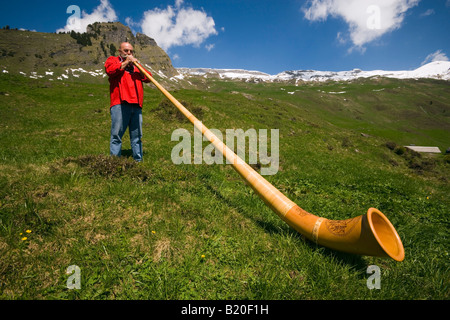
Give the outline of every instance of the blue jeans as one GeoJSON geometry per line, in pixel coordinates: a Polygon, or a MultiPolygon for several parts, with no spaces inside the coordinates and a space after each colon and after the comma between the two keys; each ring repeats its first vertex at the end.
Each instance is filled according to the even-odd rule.
{"type": "Polygon", "coordinates": [[[130,104],[123,102],[122,104],[116,105],[110,108],[111,118],[111,128],[110,151],[111,156],[120,156],[122,147],[122,138],[127,128],[129,128],[130,141],[133,158],[139,162],[143,160],[142,139],[142,110],[138,104],[130,104]]]}

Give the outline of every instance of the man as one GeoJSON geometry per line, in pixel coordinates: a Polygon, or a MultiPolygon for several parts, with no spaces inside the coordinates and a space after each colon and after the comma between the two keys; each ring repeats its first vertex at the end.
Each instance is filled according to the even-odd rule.
{"type": "Polygon", "coordinates": [[[120,156],[122,147],[122,138],[128,127],[129,129],[130,140],[133,158],[140,163],[143,159],[142,140],[142,112],[144,92],[142,82],[151,82],[140,73],[138,68],[133,63],[138,60],[134,56],[134,50],[132,45],[127,42],[122,42],[119,48],[119,56],[113,56],[108,58],[105,63],[105,69],[109,78],[110,86],[110,103],[111,125],[110,152],[111,156],[120,156]]]}

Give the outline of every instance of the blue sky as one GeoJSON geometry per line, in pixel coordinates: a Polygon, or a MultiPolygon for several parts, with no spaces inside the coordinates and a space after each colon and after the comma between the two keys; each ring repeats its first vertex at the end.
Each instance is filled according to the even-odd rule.
{"type": "Polygon", "coordinates": [[[411,70],[433,60],[448,60],[450,56],[450,0],[244,0],[179,0],[161,1],[151,0],[134,2],[110,0],[87,1],[83,0],[34,2],[18,0],[3,3],[0,15],[1,25],[43,32],[54,32],[97,21],[115,20],[130,26],[134,32],[145,33],[156,40],[168,53],[175,67],[235,68],[260,71],[273,74],[288,70],[310,69],[325,71],[342,71],[357,68],[365,70],[411,70]],[[67,13],[67,9],[71,4],[80,7],[79,25],[67,20],[77,12],[67,13]]]}

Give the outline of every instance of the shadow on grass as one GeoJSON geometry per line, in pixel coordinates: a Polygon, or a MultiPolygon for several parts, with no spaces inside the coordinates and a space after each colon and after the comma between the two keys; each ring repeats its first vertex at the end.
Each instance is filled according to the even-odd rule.
{"type": "Polygon", "coordinates": [[[131,149],[123,149],[121,152],[121,157],[126,158],[131,158],[131,159],[133,158],[133,154],[131,149]]]}
{"type": "MultiPolygon", "coordinates": [[[[269,234],[273,235],[275,234],[280,235],[287,232],[292,237],[300,240],[304,243],[313,251],[320,251],[321,254],[329,260],[334,260],[358,270],[365,270],[367,264],[361,256],[337,251],[321,246],[310,241],[302,235],[286,225],[286,228],[281,228],[273,224],[273,223],[256,218],[244,210],[238,205],[234,204],[229,198],[225,197],[217,190],[209,184],[206,184],[206,188],[215,196],[227,205],[227,206],[232,208],[244,216],[252,220],[263,230],[269,234]]],[[[365,273],[361,272],[361,277],[366,277],[365,273]]]]}

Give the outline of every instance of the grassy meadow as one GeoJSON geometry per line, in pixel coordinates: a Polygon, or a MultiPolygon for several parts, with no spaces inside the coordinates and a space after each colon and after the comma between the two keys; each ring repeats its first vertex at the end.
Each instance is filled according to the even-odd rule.
{"type": "Polygon", "coordinates": [[[266,178],[302,208],[316,215],[331,219],[345,219],[365,214],[370,207],[378,208],[390,219],[403,241],[407,257],[403,262],[336,252],[309,242],[279,219],[243,181],[230,165],[174,165],[171,160],[171,150],[178,142],[170,141],[174,129],[185,128],[193,132],[193,126],[181,117],[157,90],[149,86],[145,87],[144,124],[144,163],[132,162],[128,134],[124,136],[123,158],[109,158],[109,93],[107,83],[35,80],[3,73],[0,77],[0,299],[167,300],[314,300],[333,299],[369,300],[450,299],[449,238],[450,155],[444,154],[450,143],[450,82],[429,80],[409,81],[378,79],[301,85],[228,82],[217,80],[196,80],[197,88],[172,90],[172,94],[183,103],[210,129],[280,129],[280,167],[277,174],[266,178]],[[81,269],[81,289],[68,290],[66,269],[73,264],[81,269]],[[429,155],[410,152],[402,146],[410,144],[441,147],[443,154],[429,155]],[[381,288],[369,290],[367,269],[372,264],[381,269],[381,288]]]}

